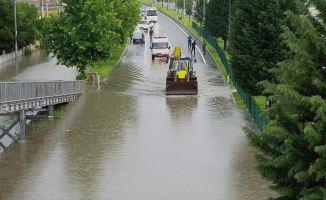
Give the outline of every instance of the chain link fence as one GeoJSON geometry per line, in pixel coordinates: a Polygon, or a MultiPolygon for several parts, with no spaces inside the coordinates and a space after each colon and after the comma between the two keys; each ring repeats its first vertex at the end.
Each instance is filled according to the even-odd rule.
{"type": "Polygon", "coordinates": [[[268,119],[264,114],[261,109],[250,94],[244,92],[240,86],[238,86],[236,82],[230,65],[229,64],[224,52],[218,44],[217,40],[200,27],[194,22],[192,22],[192,26],[200,35],[202,37],[215,49],[221,61],[224,66],[229,77],[241,98],[242,98],[252,117],[255,123],[261,132],[262,130],[263,132],[263,127],[268,123],[268,119]]]}

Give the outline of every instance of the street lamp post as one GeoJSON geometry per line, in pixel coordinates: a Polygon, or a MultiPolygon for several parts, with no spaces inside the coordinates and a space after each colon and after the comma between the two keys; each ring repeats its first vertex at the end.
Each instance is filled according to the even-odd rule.
{"type": "Polygon", "coordinates": [[[185,0],[183,2],[183,18],[185,15],[185,0]]]}
{"type": "Polygon", "coordinates": [[[46,17],[48,17],[48,0],[46,0],[46,17]]]}
{"type": "Polygon", "coordinates": [[[44,18],[44,11],[43,4],[43,0],[40,0],[41,6],[41,18],[44,18]]]}
{"type": "Polygon", "coordinates": [[[228,30],[228,34],[230,38],[231,25],[230,22],[231,24],[231,0],[229,0],[229,19],[228,30]]]}
{"type": "Polygon", "coordinates": [[[203,23],[205,19],[205,0],[203,0],[203,23]]]}
{"type": "Polygon", "coordinates": [[[15,36],[15,60],[17,60],[17,52],[18,48],[17,45],[18,47],[17,42],[17,15],[16,0],[14,0],[14,20],[15,36]]]}

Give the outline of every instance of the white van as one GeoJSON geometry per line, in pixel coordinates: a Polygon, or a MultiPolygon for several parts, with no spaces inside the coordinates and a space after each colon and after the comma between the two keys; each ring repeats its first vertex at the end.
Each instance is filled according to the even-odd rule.
{"type": "Polygon", "coordinates": [[[152,55],[152,60],[154,60],[156,56],[157,57],[161,58],[164,57],[166,58],[166,63],[168,63],[170,51],[170,43],[167,37],[165,36],[157,36],[152,38],[152,42],[150,47],[152,55]]]}
{"type": "Polygon", "coordinates": [[[154,7],[148,7],[147,10],[147,15],[146,13],[147,17],[147,20],[151,22],[157,22],[158,20],[158,12],[156,8],[154,7]]]}

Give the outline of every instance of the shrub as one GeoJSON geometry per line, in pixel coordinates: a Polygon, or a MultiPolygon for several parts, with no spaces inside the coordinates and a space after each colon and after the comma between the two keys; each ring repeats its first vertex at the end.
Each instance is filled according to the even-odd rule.
{"type": "Polygon", "coordinates": [[[25,50],[25,55],[29,55],[32,54],[32,51],[30,47],[26,47],[25,50]]]}

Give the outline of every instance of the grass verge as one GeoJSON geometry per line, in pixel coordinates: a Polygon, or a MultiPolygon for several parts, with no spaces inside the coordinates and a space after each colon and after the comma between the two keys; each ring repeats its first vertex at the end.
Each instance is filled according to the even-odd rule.
{"type": "Polygon", "coordinates": [[[107,62],[103,62],[99,63],[97,67],[94,67],[90,69],[90,72],[97,72],[100,76],[101,77],[106,77],[118,63],[124,51],[127,44],[125,42],[125,44],[116,49],[116,51],[112,53],[112,55],[110,59],[107,62]]]}

